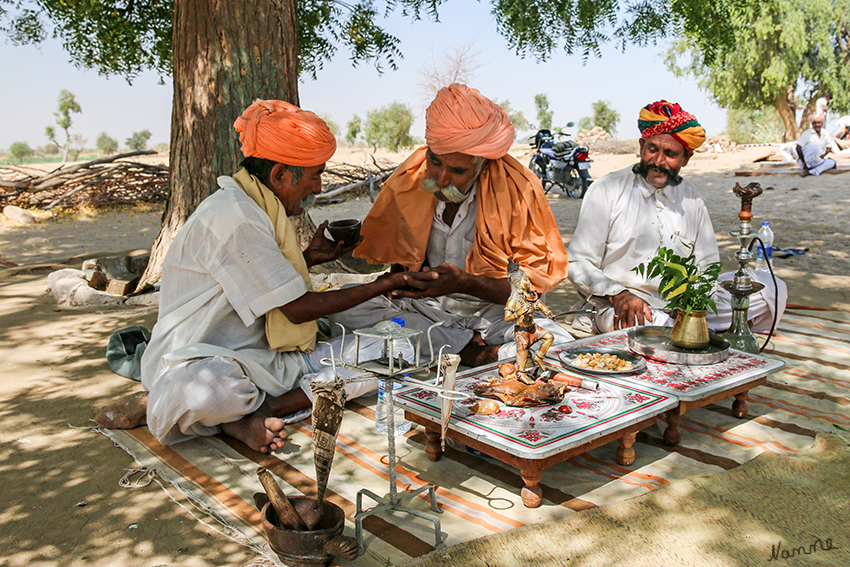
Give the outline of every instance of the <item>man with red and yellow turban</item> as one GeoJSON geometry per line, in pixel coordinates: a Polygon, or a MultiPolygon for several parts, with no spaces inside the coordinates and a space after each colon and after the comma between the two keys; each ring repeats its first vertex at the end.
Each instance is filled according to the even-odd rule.
{"type": "MultiPolygon", "coordinates": [[[[449,344],[452,353],[460,353],[464,364],[476,365],[497,359],[500,345],[513,342],[513,326],[503,320],[504,306],[511,292],[506,270],[510,258],[519,263],[540,292],[550,291],[566,277],[567,261],[563,241],[537,177],[507,153],[514,140],[514,128],[506,112],[475,89],[457,83],[440,90],[426,112],[426,146],[415,151],[387,181],[362,226],[363,242],[353,253],[372,263],[392,264],[398,269],[428,274],[434,279],[414,282],[410,288],[393,292],[391,298],[379,298],[330,319],[351,328],[359,328],[394,317],[402,317],[407,326],[425,331],[437,321],[443,324],[432,331],[436,344],[449,344]]],[[[549,321],[559,341],[572,339],[560,326],[549,321]]],[[[510,347],[500,355],[509,356],[510,347]]]]}
{"type": "MultiPolygon", "coordinates": [[[[302,212],[305,200],[321,191],[321,175],[327,160],[335,153],[336,141],[323,119],[284,101],[256,100],[235,122],[245,158],[234,176],[217,178],[220,189],[204,200],[179,231],[163,263],[159,317],[141,360],[141,381],[148,394],[146,420],[153,434],[165,445],[221,431],[264,453],[281,447],[285,436],[283,417],[309,408],[311,401],[309,385],[330,348],[316,345],[316,319],[429,277],[424,274],[390,274],[368,284],[319,294],[312,290],[308,267],[334,259],[352,249],[324,238],[324,222],[303,253],[289,218],[302,212]]],[[[348,399],[375,388],[376,382],[346,386],[348,399]]],[[[376,358],[380,353],[380,343],[362,343],[376,358]]],[[[327,369],[321,379],[333,379],[333,369],[327,369]]]]}
{"type": "MultiPolygon", "coordinates": [[[[671,326],[673,321],[663,309],[666,303],[659,297],[657,280],[648,280],[632,270],[639,264],[648,262],[662,246],[687,256],[690,244],[701,267],[720,259],[713,227],[705,205],[697,189],[678,174],[705,140],[705,131],[693,115],[686,112],[679,105],[660,100],[641,109],[638,121],[640,132],[640,161],[633,166],[604,176],[592,184],[583,201],[578,223],[569,247],[570,261],[569,277],[585,300],[580,307],[596,309],[594,316],[577,316],[572,327],[586,331],[604,332],[639,325],[671,326]]],[[[773,321],[775,289],[768,274],[755,272],[753,279],[768,284],[760,293],[751,295],[749,314],[753,330],[768,332],[773,321]]],[[[728,329],[731,324],[731,306],[729,293],[720,289],[715,297],[718,314],[709,312],[707,318],[710,327],[717,332],[728,329]]],[[[779,281],[779,316],[783,312],[787,293],[784,282],[779,281]]],[[[720,278],[731,278],[731,273],[720,278]]]]}

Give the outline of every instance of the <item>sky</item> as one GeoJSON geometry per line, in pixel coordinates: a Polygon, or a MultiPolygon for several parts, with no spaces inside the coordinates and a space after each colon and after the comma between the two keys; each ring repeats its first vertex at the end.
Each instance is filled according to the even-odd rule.
{"type": "MultiPolygon", "coordinates": [[[[557,50],[547,62],[538,63],[532,58],[523,59],[509,50],[506,39],[497,33],[489,2],[454,0],[440,7],[440,22],[413,21],[398,14],[390,15],[383,25],[401,40],[400,47],[404,57],[398,61],[398,70],[385,69],[380,75],[369,62],[352,67],[348,53],[342,50],[319,71],[316,81],[304,76],[299,85],[301,106],[334,120],[342,129],[355,114],[364,119],[366,112],[399,100],[410,105],[416,117],[410,134],[424,138],[424,95],[418,86],[423,66],[448,48],[473,41],[481,65],[470,84],[492,99],[507,101],[533,123],[535,118],[534,96],[539,93],[547,94],[556,127],[592,114],[591,103],[604,99],[622,116],[614,137],[621,139],[638,138],[637,115],[641,106],[662,98],[679,103],[702,123],[709,135],[719,135],[726,127],[725,111],[717,107],[690,79],[679,79],[666,69],[662,60],[663,45],[641,48],[628,45],[624,54],[610,45],[603,48],[601,58],[591,57],[585,62],[580,54],[569,55],[557,50]]],[[[170,78],[146,71],[131,83],[120,77],[104,77],[91,70],[75,68],[59,42],[53,39],[38,46],[15,46],[0,39],[0,58],[6,79],[0,93],[0,149],[16,141],[25,141],[33,148],[46,144],[45,127],[54,124],[59,92],[64,89],[74,93],[83,113],[73,115],[72,135],[78,133],[88,140],[87,147],[94,147],[99,132],[106,132],[123,146],[131,133],[148,128],[152,134],[149,146],[169,142],[172,89],[170,78]]]]}

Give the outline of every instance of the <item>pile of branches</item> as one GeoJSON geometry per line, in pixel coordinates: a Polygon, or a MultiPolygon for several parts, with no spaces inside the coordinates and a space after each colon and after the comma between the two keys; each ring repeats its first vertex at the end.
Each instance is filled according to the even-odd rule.
{"type": "Polygon", "coordinates": [[[373,158],[374,168],[348,164],[339,164],[335,163],[325,169],[322,194],[317,197],[321,203],[323,199],[334,198],[344,199],[359,196],[369,196],[373,201],[386,179],[395,169],[396,165],[386,160],[377,161],[373,158]]]}
{"type": "Polygon", "coordinates": [[[166,201],[168,185],[168,167],[131,161],[127,159],[135,156],[157,154],[152,150],[143,150],[109,156],[78,164],[61,166],[49,172],[7,164],[0,167],[0,205],[11,204],[26,208],[36,208],[53,211],[56,206],[82,207],[89,206],[100,208],[143,202],[154,203],[166,201]]]}

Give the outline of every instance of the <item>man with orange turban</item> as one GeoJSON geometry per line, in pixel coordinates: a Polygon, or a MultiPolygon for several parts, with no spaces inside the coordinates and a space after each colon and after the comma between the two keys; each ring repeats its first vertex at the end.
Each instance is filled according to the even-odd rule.
{"type": "MultiPolygon", "coordinates": [[[[264,453],[282,447],[286,435],[282,418],[310,408],[310,380],[333,378],[332,368],[313,375],[330,352],[329,347],[316,345],[316,319],[428,277],[420,274],[390,274],[364,285],[319,294],[312,290],[308,267],[334,259],[353,248],[325,239],[323,222],[303,253],[289,218],[302,212],[308,199],[321,191],[321,173],[336,147],[334,136],[320,117],[282,101],[257,100],[235,122],[245,158],[234,176],[217,178],[220,189],[204,200],[177,234],[163,263],[159,317],[141,360],[141,383],[149,391],[146,419],[153,434],[165,445],[221,431],[264,453]]],[[[346,387],[349,399],[376,387],[374,382],[346,387]]],[[[376,358],[381,353],[378,340],[364,345],[376,358]]]]}
{"type": "MultiPolygon", "coordinates": [[[[666,303],[659,297],[657,280],[648,280],[631,270],[639,264],[648,262],[664,246],[684,255],[692,244],[698,263],[703,266],[720,260],[713,227],[705,205],[697,189],[678,174],[705,140],[705,132],[694,116],[686,112],[678,105],[663,100],[646,106],[640,111],[638,126],[641,131],[639,164],[607,175],[593,183],[584,198],[578,223],[569,247],[570,261],[569,277],[585,300],[580,308],[596,308],[594,316],[579,316],[574,319],[573,327],[585,331],[604,332],[639,325],[671,326],[673,321],[663,309],[666,303]]],[[[754,271],[753,279],[767,285],[761,292],[750,296],[749,315],[754,332],[768,332],[773,321],[775,291],[769,274],[754,271]]],[[[708,313],[707,320],[712,330],[723,331],[731,325],[731,298],[725,290],[719,289],[715,298],[719,313],[708,313]]],[[[779,281],[779,317],[784,311],[787,294],[784,282],[779,281]]],[[[721,279],[731,279],[732,273],[721,275],[721,279]]]]}
{"type": "MultiPolygon", "coordinates": [[[[426,112],[426,146],[415,151],[387,181],[362,226],[363,242],[353,254],[374,263],[392,264],[397,270],[430,274],[434,279],[413,281],[410,287],[376,299],[331,318],[349,328],[363,327],[394,317],[404,318],[406,326],[425,331],[438,320],[443,325],[432,332],[436,345],[449,344],[452,353],[460,353],[464,364],[477,365],[511,355],[514,326],[504,321],[504,306],[511,292],[506,270],[509,257],[521,265],[538,291],[549,292],[566,277],[567,259],[563,241],[537,177],[507,153],[514,139],[514,128],[506,112],[475,89],[458,84],[441,89],[426,112]],[[500,353],[499,346],[509,343],[500,353]]],[[[542,319],[540,324],[555,333],[559,342],[573,338],[556,323],[542,319]]]]}

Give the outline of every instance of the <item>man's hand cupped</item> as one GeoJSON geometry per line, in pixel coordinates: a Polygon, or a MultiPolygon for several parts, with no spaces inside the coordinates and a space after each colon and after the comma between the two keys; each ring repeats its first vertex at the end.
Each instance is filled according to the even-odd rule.
{"type": "Polygon", "coordinates": [[[461,291],[465,274],[461,269],[453,265],[443,263],[436,267],[427,267],[419,272],[407,272],[409,279],[409,289],[400,289],[392,292],[391,298],[408,298],[439,297],[461,291]]]}

